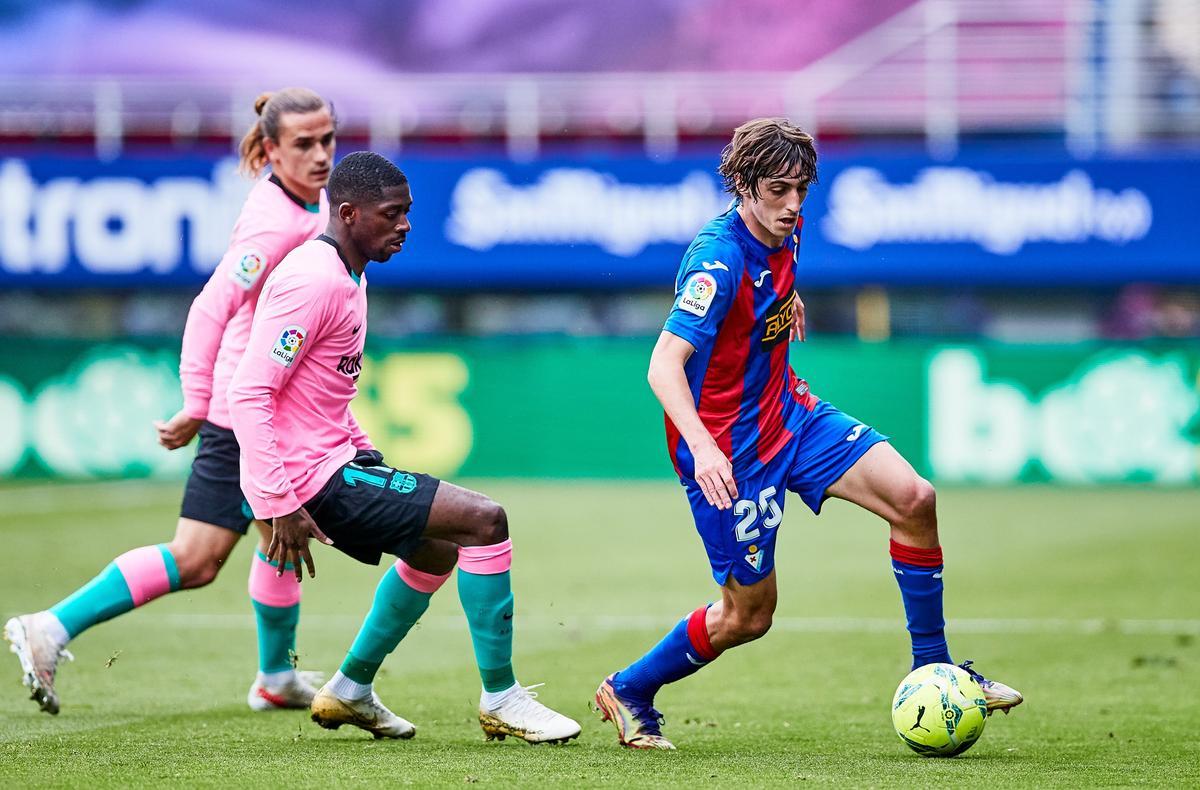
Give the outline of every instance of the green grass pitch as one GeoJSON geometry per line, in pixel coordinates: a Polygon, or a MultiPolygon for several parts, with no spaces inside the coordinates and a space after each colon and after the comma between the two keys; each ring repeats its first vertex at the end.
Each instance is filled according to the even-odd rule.
{"type": "MultiPolygon", "coordinates": [[[[543,683],[541,699],[584,723],[582,738],[564,747],[533,747],[514,741],[485,743],[474,719],[479,685],[453,584],[437,595],[426,617],[385,664],[377,687],[384,701],[419,726],[415,741],[375,741],[358,730],[323,731],[298,712],[254,714],[243,703],[255,668],[254,629],[245,590],[251,543],[243,540],[214,586],[169,597],[88,632],[72,645],[77,660],[60,669],[61,716],[41,715],[19,685],[16,658],[0,656],[0,774],[6,787],[61,786],[366,787],[383,783],[425,786],[639,786],[1042,787],[1200,785],[1200,555],[1196,547],[1200,491],[1015,489],[995,491],[947,489],[940,496],[952,652],[1024,691],[1028,702],[1009,717],[994,716],[976,747],[956,760],[925,760],[908,751],[891,731],[888,703],[907,666],[907,640],[881,522],[840,502],[816,520],[792,497],[779,541],[780,604],[775,628],[765,639],[731,652],[706,671],[663,691],[658,699],[677,753],[623,751],[587,706],[598,681],[645,650],[670,624],[715,593],[681,493],[674,484],[466,481],[507,505],[515,543],[516,669],[524,684],[543,683]]],[[[49,606],[127,548],[167,540],[174,525],[178,485],[130,484],[0,487],[0,612],[5,616],[49,606]]],[[[317,579],[306,580],[299,646],[302,668],[335,670],[367,608],[381,569],[358,565],[330,549],[317,547],[317,579]]]]}

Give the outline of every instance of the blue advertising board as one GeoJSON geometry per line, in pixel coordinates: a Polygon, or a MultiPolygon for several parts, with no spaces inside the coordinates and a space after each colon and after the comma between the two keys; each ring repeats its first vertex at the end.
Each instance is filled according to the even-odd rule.
{"type": "MultiPolygon", "coordinates": [[[[808,198],[801,249],[801,281],[810,285],[891,284],[1103,285],[1133,281],[1200,282],[1200,226],[1185,197],[1200,179],[1200,158],[1174,155],[1076,160],[1052,149],[968,148],[950,162],[933,162],[917,149],[875,147],[822,150],[821,179],[808,198]]],[[[683,249],[701,225],[729,204],[715,172],[718,151],[691,152],[669,161],[650,161],[638,147],[602,153],[554,154],[529,163],[513,163],[498,150],[468,157],[413,147],[397,158],[413,183],[413,232],[403,254],[368,271],[373,285],[439,290],[526,290],[670,287],[683,249]]],[[[248,186],[230,157],[131,157],[104,164],[89,158],[0,156],[0,287],[198,287],[221,257],[248,186]]]]}

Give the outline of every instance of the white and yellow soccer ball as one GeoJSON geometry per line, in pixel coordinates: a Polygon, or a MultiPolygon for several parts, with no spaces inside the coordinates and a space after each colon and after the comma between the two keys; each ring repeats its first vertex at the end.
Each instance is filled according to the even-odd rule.
{"type": "Polygon", "coordinates": [[[970,748],[982,735],[987,719],[986,703],[981,687],[965,670],[952,664],[934,663],[914,669],[899,685],[892,703],[892,722],[899,737],[918,754],[931,757],[948,757],[960,754],[970,748]]]}

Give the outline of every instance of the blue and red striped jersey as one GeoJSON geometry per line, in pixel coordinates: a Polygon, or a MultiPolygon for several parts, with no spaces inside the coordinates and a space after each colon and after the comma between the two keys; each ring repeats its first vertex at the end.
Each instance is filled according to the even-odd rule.
{"type": "MultiPolygon", "coordinates": [[[[802,216],[793,234],[778,248],[770,248],[755,238],[733,206],[705,225],[686,251],[676,279],[676,299],[663,329],[689,342],[696,350],[684,367],[699,416],[710,434],[732,463],[736,480],[770,461],[793,437],[806,411],[812,411],[817,401],[788,365],[789,339],[794,312],[796,260],[802,216]]],[[[694,478],[694,458],[669,416],[666,420],[668,449],[681,480],[687,482],[694,478]]]]}

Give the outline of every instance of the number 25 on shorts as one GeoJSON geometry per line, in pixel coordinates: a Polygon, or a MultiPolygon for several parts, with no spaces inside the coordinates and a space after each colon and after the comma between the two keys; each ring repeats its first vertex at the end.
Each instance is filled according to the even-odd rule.
{"type": "Polygon", "coordinates": [[[775,486],[769,486],[760,492],[756,501],[752,499],[743,499],[736,502],[733,509],[734,515],[740,518],[735,528],[736,539],[739,543],[759,538],[762,532],[757,525],[758,519],[762,518],[761,526],[771,530],[779,526],[783,517],[782,509],[774,498],[777,492],[775,486]]]}

